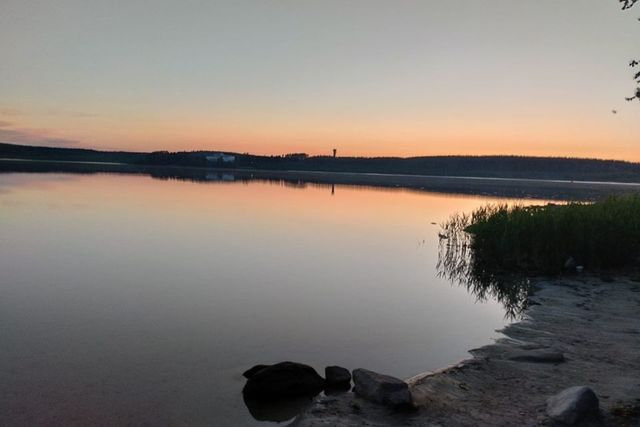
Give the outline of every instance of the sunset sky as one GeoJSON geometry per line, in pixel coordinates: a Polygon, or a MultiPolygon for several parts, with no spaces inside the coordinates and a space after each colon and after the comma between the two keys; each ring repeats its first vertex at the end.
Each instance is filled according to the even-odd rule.
{"type": "Polygon", "coordinates": [[[328,154],[334,146],[341,155],[521,154],[611,158],[640,161],[640,104],[623,101],[635,88],[627,62],[640,54],[640,9],[622,12],[616,0],[464,0],[460,1],[402,0],[250,0],[129,0],[125,1],[63,0],[1,0],[0,11],[0,142],[140,151],[205,149],[270,154],[297,152],[328,154]]]}

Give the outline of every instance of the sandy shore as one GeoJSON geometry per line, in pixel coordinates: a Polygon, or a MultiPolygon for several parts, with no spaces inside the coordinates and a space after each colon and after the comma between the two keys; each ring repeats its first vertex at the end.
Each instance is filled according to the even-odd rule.
{"type": "Polygon", "coordinates": [[[550,426],[555,424],[545,415],[546,399],[565,388],[576,385],[587,385],[595,391],[600,401],[602,418],[585,426],[640,426],[640,283],[625,277],[604,281],[596,277],[585,276],[551,281],[537,280],[534,285],[535,293],[522,320],[512,324],[503,330],[504,337],[493,344],[471,351],[473,357],[459,364],[436,373],[427,373],[408,380],[418,410],[412,413],[396,413],[366,402],[350,393],[339,396],[319,398],[313,406],[292,424],[299,427],[322,426],[376,426],[393,425],[426,426],[550,426]],[[553,353],[564,355],[564,361],[554,360],[553,353]]]}

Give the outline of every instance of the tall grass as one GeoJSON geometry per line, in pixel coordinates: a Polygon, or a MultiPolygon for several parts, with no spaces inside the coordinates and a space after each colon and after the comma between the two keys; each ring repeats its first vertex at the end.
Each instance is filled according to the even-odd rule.
{"type": "Polygon", "coordinates": [[[478,209],[469,215],[455,215],[443,227],[444,235],[454,244],[463,230],[470,234],[468,245],[472,253],[474,265],[505,271],[523,271],[531,273],[554,274],[563,272],[567,260],[573,258],[577,264],[593,270],[608,269],[636,263],[640,254],[640,195],[635,195],[613,197],[594,203],[570,203],[565,205],[525,206],[490,205],[478,209]]]}

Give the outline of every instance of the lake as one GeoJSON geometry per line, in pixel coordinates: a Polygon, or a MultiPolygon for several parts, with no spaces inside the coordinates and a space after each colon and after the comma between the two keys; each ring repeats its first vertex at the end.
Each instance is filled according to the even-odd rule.
{"type": "Polygon", "coordinates": [[[468,211],[492,201],[515,202],[510,199],[409,190],[266,180],[240,181],[220,175],[206,183],[129,174],[0,173],[0,181],[0,425],[263,425],[265,419],[284,421],[292,412],[247,407],[242,399],[243,371],[254,365],[290,360],[311,364],[323,375],[325,366],[337,364],[351,369],[362,367],[404,378],[452,364],[468,356],[468,350],[491,342],[507,321],[504,307],[494,300],[478,301],[475,295],[437,275],[439,225],[454,212],[468,211]]]}

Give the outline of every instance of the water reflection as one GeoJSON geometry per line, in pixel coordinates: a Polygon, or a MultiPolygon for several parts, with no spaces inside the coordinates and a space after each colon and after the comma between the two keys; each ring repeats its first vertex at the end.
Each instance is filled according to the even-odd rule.
{"type": "Polygon", "coordinates": [[[330,173],[315,171],[282,171],[213,169],[117,164],[109,164],[36,161],[23,161],[0,159],[0,172],[90,174],[108,173],[149,176],[155,179],[187,181],[202,183],[246,183],[254,181],[276,183],[294,188],[304,188],[309,185],[322,186],[335,195],[337,184],[363,189],[374,188],[381,190],[409,190],[453,194],[470,194],[491,197],[556,200],[594,200],[606,194],[625,193],[629,190],[628,186],[558,181],[501,180],[455,177],[437,177],[351,173],[330,173]]]}
{"type": "Polygon", "coordinates": [[[473,244],[473,237],[452,221],[445,226],[439,234],[439,245],[437,267],[438,276],[446,279],[456,285],[464,287],[480,301],[495,300],[501,303],[505,309],[505,318],[512,320],[518,318],[526,307],[527,301],[531,288],[529,279],[525,277],[500,271],[492,267],[491,262],[475,250],[473,244]]]}
{"type": "Polygon", "coordinates": [[[276,408],[242,400],[243,372],[255,364],[297,360],[318,369],[337,364],[352,369],[362,367],[405,378],[464,359],[468,349],[485,344],[504,323],[502,306],[492,301],[476,305],[474,297],[436,277],[437,228],[429,223],[445,220],[451,212],[472,210],[487,199],[388,188],[376,189],[335,184],[333,197],[330,184],[307,183],[305,187],[267,180],[237,181],[195,181],[173,177],[169,169],[162,180],[138,173],[0,173],[0,241],[0,321],[3,341],[0,363],[4,372],[0,393],[9,399],[0,406],[0,419],[12,419],[16,425],[85,424],[122,425],[220,425],[259,426],[263,420],[283,420],[295,415],[306,402],[284,402],[276,408]]]}
{"type": "Polygon", "coordinates": [[[483,345],[505,324],[504,311],[484,287],[477,290],[488,302],[477,305],[475,296],[437,276],[438,246],[437,224],[456,211],[468,211],[499,199],[437,193],[438,186],[418,188],[377,187],[338,175],[280,176],[247,172],[165,168],[135,168],[124,165],[55,165],[32,162],[10,162],[0,174],[0,319],[3,347],[0,358],[4,373],[0,393],[8,398],[0,407],[0,420],[11,416],[16,425],[79,424],[134,425],[262,425],[258,420],[284,420],[298,412],[305,402],[283,402],[283,407],[267,407],[243,401],[241,372],[258,363],[275,363],[285,360],[301,361],[319,370],[337,363],[350,369],[362,367],[404,378],[466,358],[468,349],[483,345]]]}
{"type": "Polygon", "coordinates": [[[313,402],[314,397],[301,397],[299,398],[267,402],[250,399],[245,398],[244,402],[251,415],[255,420],[260,421],[276,422],[279,423],[289,421],[296,417],[310,407],[313,402]]]}

